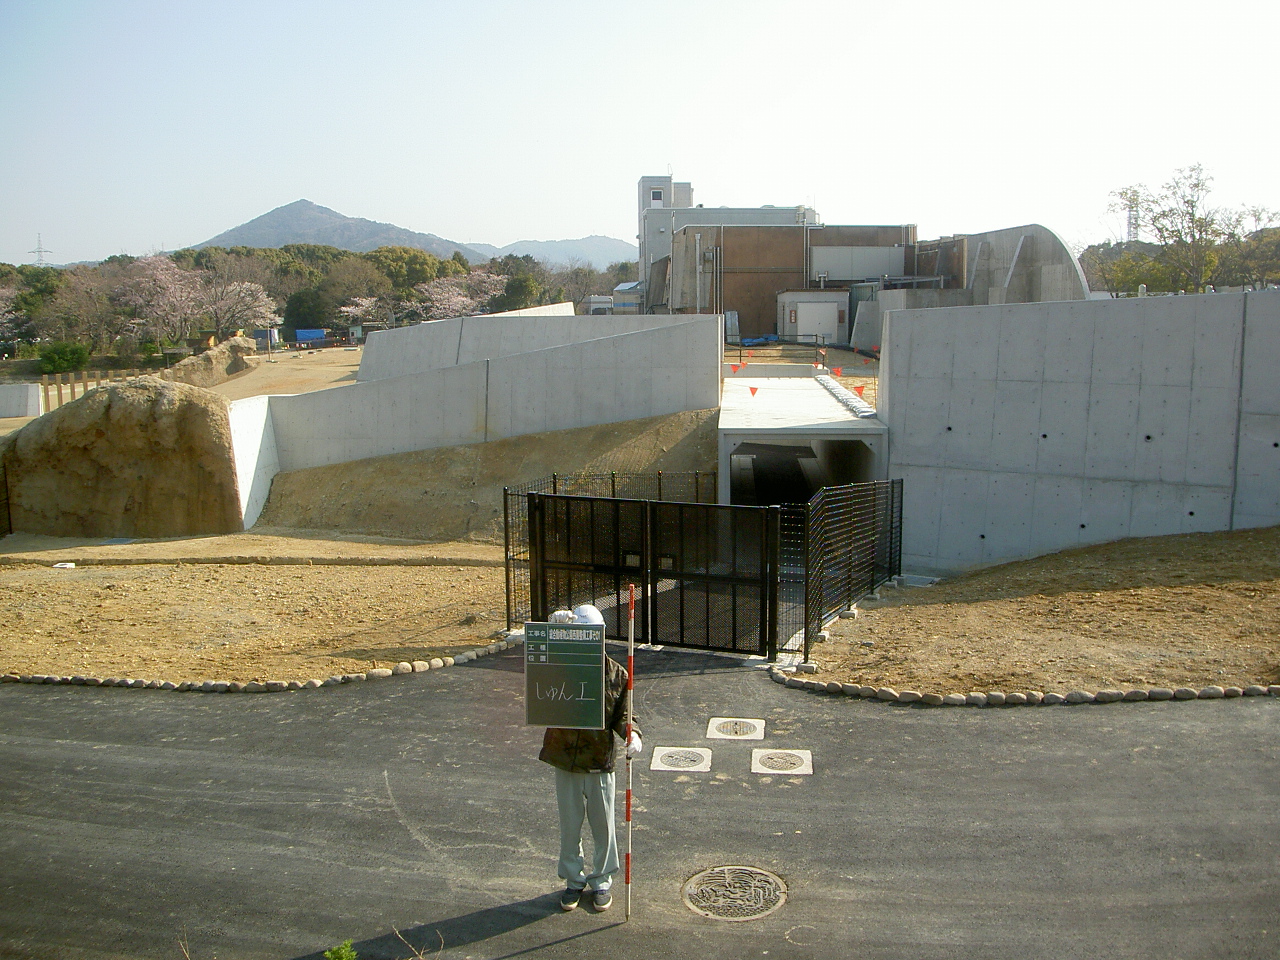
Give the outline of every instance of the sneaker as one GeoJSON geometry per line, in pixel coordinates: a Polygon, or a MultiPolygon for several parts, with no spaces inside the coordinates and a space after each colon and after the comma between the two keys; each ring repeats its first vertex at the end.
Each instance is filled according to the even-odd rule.
{"type": "Polygon", "coordinates": [[[600,912],[606,911],[610,908],[612,901],[611,892],[607,889],[595,890],[593,894],[592,904],[595,911],[600,912]]]}
{"type": "Polygon", "coordinates": [[[578,907],[583,890],[582,889],[568,888],[561,894],[559,902],[561,909],[566,912],[572,911],[578,907]]]}

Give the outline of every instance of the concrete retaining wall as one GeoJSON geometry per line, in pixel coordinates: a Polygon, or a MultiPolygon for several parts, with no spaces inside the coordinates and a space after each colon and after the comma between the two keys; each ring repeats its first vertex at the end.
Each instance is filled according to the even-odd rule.
{"type": "Polygon", "coordinates": [[[369,334],[356,380],[366,381],[413,375],[429,370],[508,356],[665,326],[692,318],[652,315],[614,316],[542,316],[527,318],[503,314],[433,321],[369,334]]]}
{"type": "Polygon", "coordinates": [[[41,415],[41,392],[39,384],[23,383],[0,384],[0,418],[27,417],[36,417],[41,415]]]}
{"type": "Polygon", "coordinates": [[[244,528],[249,528],[257,521],[269,495],[272,480],[280,469],[270,408],[271,397],[259,396],[230,402],[228,409],[232,448],[240,507],[244,528]]]}
{"type": "Polygon", "coordinates": [[[1273,374],[1280,359],[1280,291],[1258,293],[892,311],[886,317],[878,408],[891,436],[890,476],[904,478],[904,567],[912,572],[943,573],[1127,537],[1280,524],[1280,389],[1273,374]]]}
{"type": "Polygon", "coordinates": [[[306,394],[261,398],[233,403],[233,427],[238,485],[247,528],[258,518],[274,473],[386,455],[718,407],[722,340],[720,316],[703,315],[653,329],[431,370],[415,375],[373,380],[306,394]]]}

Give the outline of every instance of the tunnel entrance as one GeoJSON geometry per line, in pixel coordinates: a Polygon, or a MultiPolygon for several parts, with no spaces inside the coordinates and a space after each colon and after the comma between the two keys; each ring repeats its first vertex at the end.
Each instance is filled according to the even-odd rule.
{"type": "Polygon", "coordinates": [[[729,457],[730,503],[738,505],[766,506],[807,503],[818,490],[824,487],[876,480],[874,455],[864,442],[849,440],[815,440],[805,444],[776,444],[745,442],[737,446],[729,457]]]}

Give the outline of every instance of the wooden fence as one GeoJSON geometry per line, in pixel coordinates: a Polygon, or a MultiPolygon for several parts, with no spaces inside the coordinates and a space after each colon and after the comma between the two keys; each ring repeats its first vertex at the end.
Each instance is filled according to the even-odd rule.
{"type": "Polygon", "coordinates": [[[153,370],[128,369],[107,371],[76,371],[62,374],[42,375],[40,380],[43,400],[43,411],[48,412],[85,394],[90,390],[101,386],[105,383],[128,381],[144,375],[154,375],[166,380],[171,378],[171,371],[167,369],[153,370]]]}

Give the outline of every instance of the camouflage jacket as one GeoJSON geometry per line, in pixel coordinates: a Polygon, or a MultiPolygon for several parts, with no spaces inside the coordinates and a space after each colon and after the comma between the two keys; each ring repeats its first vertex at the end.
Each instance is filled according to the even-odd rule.
{"type": "MultiPolygon", "coordinates": [[[[565,771],[577,773],[608,773],[614,771],[616,746],[613,738],[615,734],[620,741],[625,738],[629,695],[626,669],[611,658],[606,658],[605,697],[605,712],[607,728],[599,731],[555,728],[546,728],[540,760],[565,771]]],[[[632,730],[639,734],[639,728],[633,717],[632,730]]]]}

